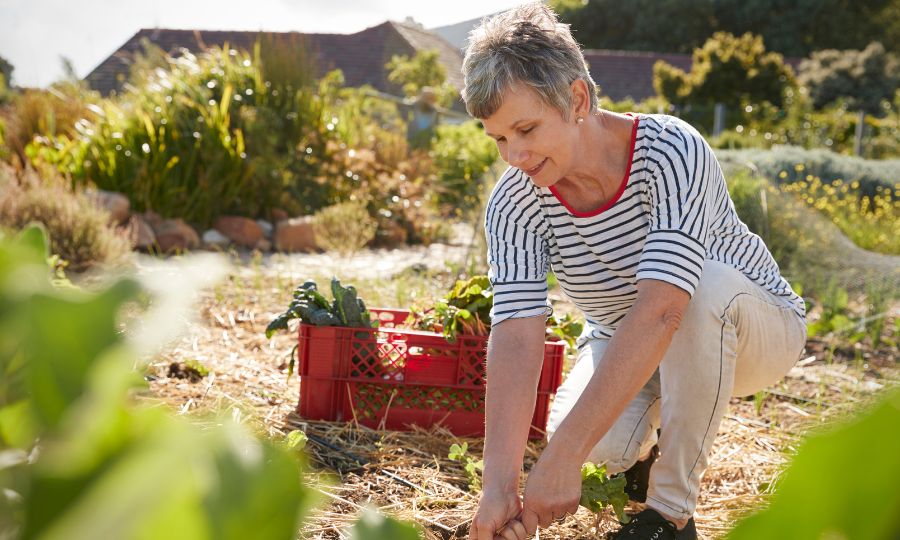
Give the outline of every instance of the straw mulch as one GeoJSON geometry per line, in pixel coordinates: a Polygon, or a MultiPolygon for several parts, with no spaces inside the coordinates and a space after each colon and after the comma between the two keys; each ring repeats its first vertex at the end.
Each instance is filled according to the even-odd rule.
{"type": "MultiPolygon", "coordinates": [[[[298,398],[298,377],[287,377],[293,337],[285,334],[266,341],[263,331],[267,323],[286,305],[287,293],[271,286],[271,275],[254,288],[254,277],[245,269],[230,277],[227,284],[200,294],[199,316],[181,340],[152,360],[148,377],[152,394],[185,415],[224,410],[275,438],[293,429],[302,429],[310,436],[307,448],[311,463],[308,482],[322,493],[323,503],[299,535],[304,538],[348,538],[347,527],[368,504],[397,517],[419,523],[429,539],[465,538],[478,496],[470,492],[462,465],[447,458],[448,447],[461,440],[444,431],[387,432],[338,423],[306,422],[293,414],[298,398]],[[191,362],[200,363],[211,371],[206,377],[192,372],[191,362]]],[[[774,483],[804,432],[867,399],[883,387],[900,380],[893,352],[859,354],[857,363],[839,355],[833,362],[825,362],[828,353],[819,343],[811,342],[807,356],[785,380],[759,401],[734,399],[721,427],[705,477],[695,521],[702,538],[721,538],[740,515],[765,505],[766,490],[774,483]]],[[[596,517],[582,508],[577,514],[540,532],[540,538],[598,538],[616,524],[611,513],[596,517]]],[[[526,471],[540,454],[542,443],[529,443],[526,455],[526,471]]],[[[482,447],[479,439],[466,439],[472,456],[480,457],[482,447]]]]}

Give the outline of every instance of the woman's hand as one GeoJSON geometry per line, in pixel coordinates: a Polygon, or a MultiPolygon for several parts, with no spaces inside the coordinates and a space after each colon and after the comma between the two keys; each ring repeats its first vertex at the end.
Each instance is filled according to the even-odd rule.
{"type": "Polygon", "coordinates": [[[471,525],[469,535],[469,540],[493,540],[497,539],[510,540],[525,540],[526,536],[523,524],[517,519],[522,509],[522,503],[515,490],[486,490],[482,492],[477,511],[471,525]]]}
{"type": "Polygon", "coordinates": [[[577,511],[581,493],[581,464],[574,461],[568,456],[555,452],[551,442],[527,477],[521,521],[528,535],[534,534],[538,527],[547,527],[555,520],[577,511]]]}

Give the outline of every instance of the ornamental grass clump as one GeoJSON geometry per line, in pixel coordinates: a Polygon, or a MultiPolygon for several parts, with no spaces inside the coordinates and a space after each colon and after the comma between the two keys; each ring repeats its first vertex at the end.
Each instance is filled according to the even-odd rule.
{"type": "Polygon", "coordinates": [[[82,271],[98,265],[110,265],[125,262],[131,251],[131,244],[126,232],[116,229],[110,222],[110,215],[106,210],[99,208],[82,192],[72,189],[58,176],[41,177],[31,169],[19,175],[9,167],[3,167],[0,174],[0,226],[15,230],[23,229],[31,222],[41,222],[49,233],[51,252],[62,259],[69,270],[82,271]]]}
{"type": "Polygon", "coordinates": [[[335,251],[345,256],[350,255],[360,250],[375,238],[377,223],[369,214],[364,203],[356,201],[349,201],[322,209],[315,215],[313,224],[317,244],[329,251],[335,251]]]}

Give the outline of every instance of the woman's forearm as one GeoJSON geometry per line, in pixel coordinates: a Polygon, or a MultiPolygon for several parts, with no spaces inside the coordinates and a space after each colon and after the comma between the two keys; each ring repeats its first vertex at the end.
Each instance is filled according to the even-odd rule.
{"type": "Polygon", "coordinates": [[[537,386],[543,360],[544,322],[542,317],[507,320],[492,329],[488,349],[486,403],[486,424],[483,485],[486,490],[493,489],[504,490],[517,488],[523,460],[523,456],[535,404],[537,386]]]}

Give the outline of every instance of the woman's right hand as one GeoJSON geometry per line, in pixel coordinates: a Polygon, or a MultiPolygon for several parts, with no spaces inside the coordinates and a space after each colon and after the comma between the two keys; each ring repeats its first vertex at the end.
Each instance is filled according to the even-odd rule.
{"type": "Polygon", "coordinates": [[[522,502],[515,490],[486,490],[482,492],[477,511],[472,522],[469,533],[469,540],[525,540],[526,536],[525,528],[518,518],[522,509],[522,502]]]}

